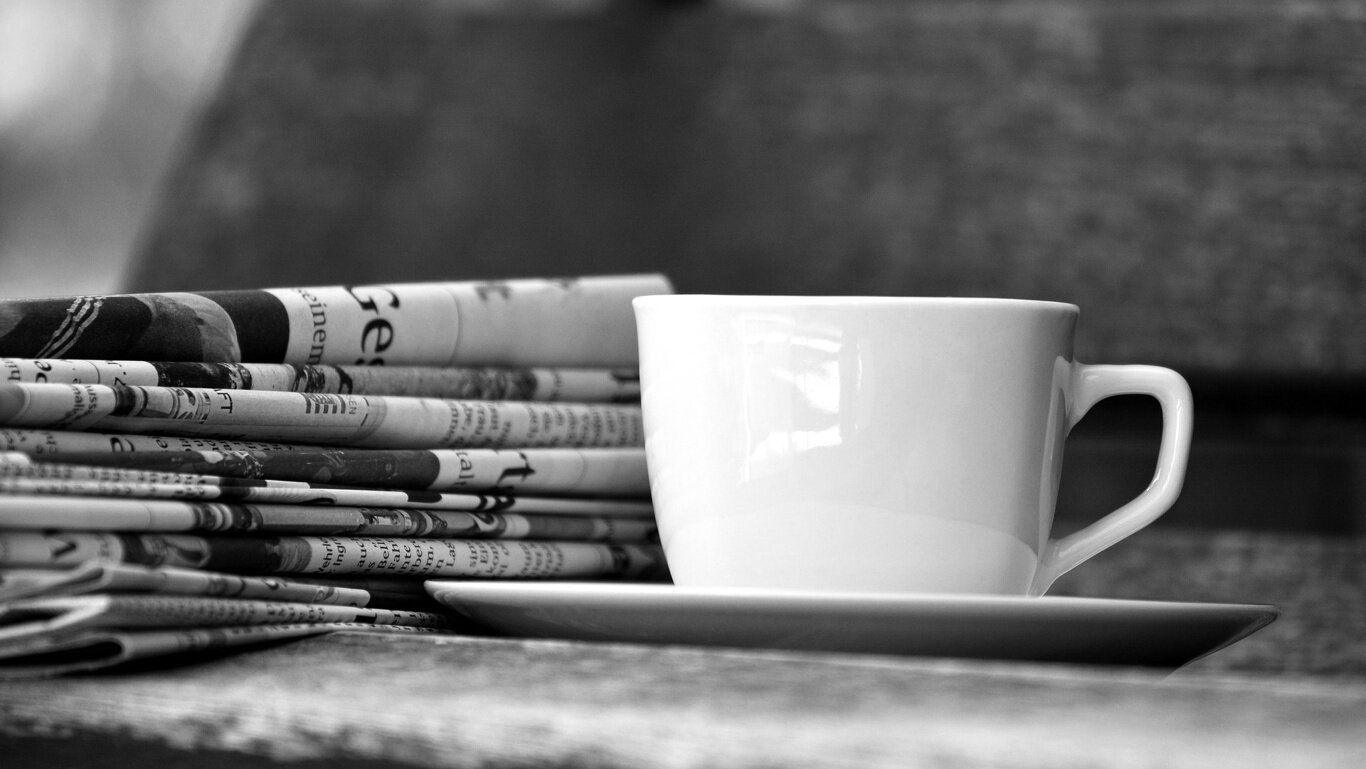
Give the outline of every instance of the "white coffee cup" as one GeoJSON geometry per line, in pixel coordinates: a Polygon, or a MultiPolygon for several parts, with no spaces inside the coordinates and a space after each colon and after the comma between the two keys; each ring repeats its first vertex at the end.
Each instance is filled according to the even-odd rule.
{"type": "Polygon", "coordinates": [[[1183,483],[1192,427],[1192,396],[1184,378],[1170,369],[1152,366],[1085,365],[1073,360],[1074,332],[1080,310],[1072,304],[1008,299],[663,295],[635,298],[648,466],[661,539],[677,585],[795,590],[1040,595],[1062,574],[1155,520],[1173,504],[1183,483]],[[1163,426],[1156,472],[1151,485],[1132,501],[1073,534],[1054,540],[1051,531],[1066,434],[1098,400],[1119,394],[1149,394],[1161,404],[1163,426]]]}

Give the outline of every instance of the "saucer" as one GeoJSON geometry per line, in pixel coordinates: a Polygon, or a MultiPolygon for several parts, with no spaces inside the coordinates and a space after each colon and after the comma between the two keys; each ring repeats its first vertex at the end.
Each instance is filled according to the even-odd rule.
{"type": "Polygon", "coordinates": [[[1062,597],[843,593],[687,588],[664,584],[582,582],[429,580],[425,587],[438,601],[493,631],[514,636],[599,641],[1099,664],[1134,665],[1174,668],[1230,645],[1272,622],[1280,613],[1274,606],[1220,603],[1193,603],[1062,597]]]}

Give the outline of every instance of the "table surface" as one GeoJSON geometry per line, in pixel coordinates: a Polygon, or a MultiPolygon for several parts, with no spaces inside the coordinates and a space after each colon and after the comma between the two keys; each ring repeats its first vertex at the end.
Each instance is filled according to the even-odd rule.
{"type": "Polygon", "coordinates": [[[1212,672],[1195,666],[1175,671],[931,659],[466,637],[400,637],[342,633],[170,669],[45,681],[8,682],[0,691],[0,742],[10,767],[80,765],[94,753],[129,763],[205,767],[268,758],[296,765],[691,767],[695,766],[1198,766],[1359,767],[1366,755],[1366,678],[1212,672]]]}

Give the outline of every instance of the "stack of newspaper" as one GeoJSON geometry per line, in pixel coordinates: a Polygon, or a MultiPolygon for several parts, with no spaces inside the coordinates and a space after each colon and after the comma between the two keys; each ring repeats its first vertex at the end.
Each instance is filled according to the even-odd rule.
{"type": "Polygon", "coordinates": [[[0,575],[0,676],[48,674],[104,667],[137,659],[355,628],[381,632],[450,632],[460,621],[427,598],[422,582],[429,578],[662,579],[666,574],[648,497],[631,297],[671,291],[661,275],[621,276],[0,300],[0,575]]]}

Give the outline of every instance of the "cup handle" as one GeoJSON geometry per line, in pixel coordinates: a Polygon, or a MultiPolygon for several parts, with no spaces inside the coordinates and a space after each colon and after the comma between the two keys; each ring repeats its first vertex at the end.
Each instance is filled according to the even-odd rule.
{"type": "Polygon", "coordinates": [[[1185,475],[1193,426],[1193,398],[1187,382],[1176,372],[1163,367],[1138,365],[1096,365],[1074,364],[1072,371],[1072,393],[1066,417],[1069,432],[1099,400],[1118,395],[1149,395],[1157,399],[1161,407],[1163,426],[1157,465],[1152,481],[1140,495],[1097,521],[1065,537],[1047,541],[1031,590],[1030,595],[1042,595],[1056,579],[1095,555],[1150,524],[1170,508],[1180,493],[1185,475]]]}

